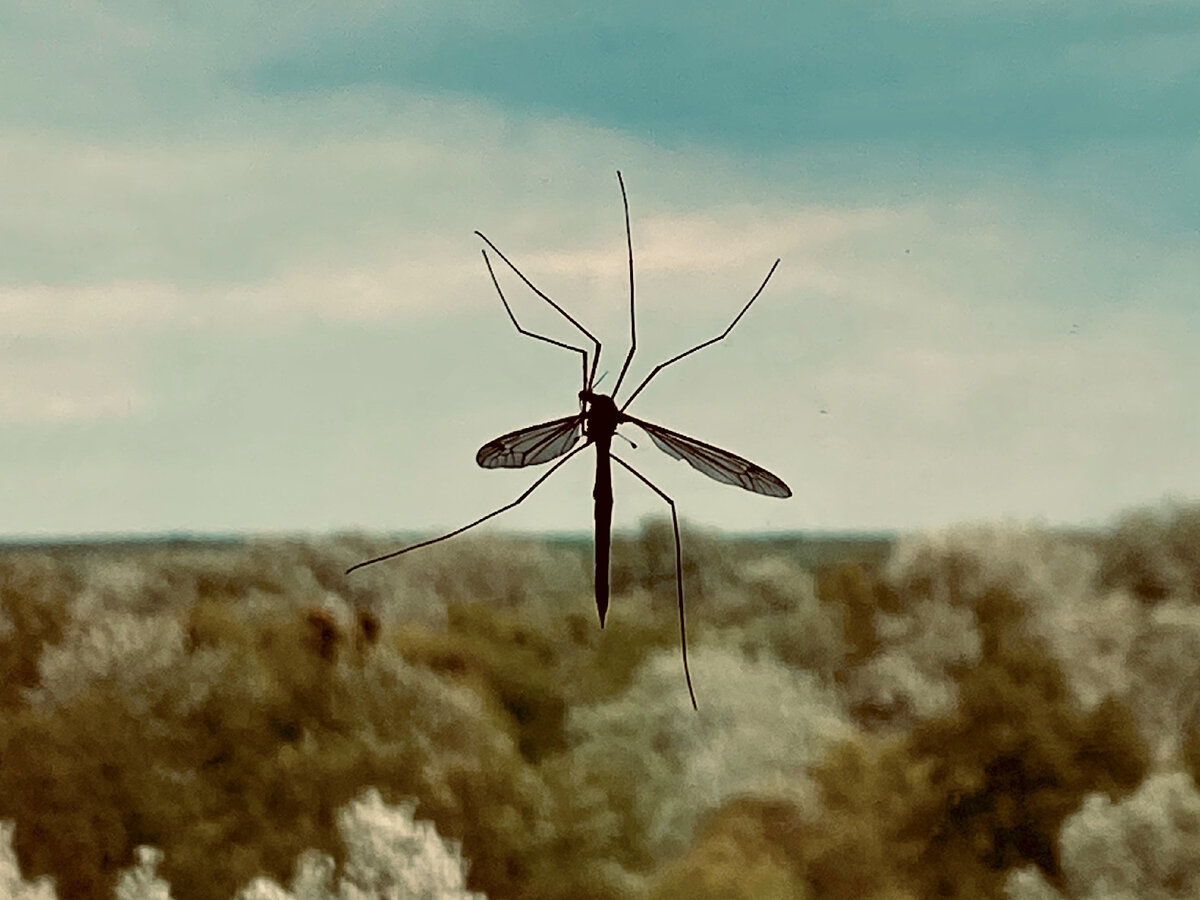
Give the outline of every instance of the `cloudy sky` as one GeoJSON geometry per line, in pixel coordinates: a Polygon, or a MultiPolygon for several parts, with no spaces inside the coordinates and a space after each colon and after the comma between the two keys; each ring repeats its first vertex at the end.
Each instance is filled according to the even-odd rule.
{"type": "MultiPolygon", "coordinates": [[[[520,336],[506,318],[483,266],[477,228],[604,341],[610,389],[628,344],[627,293],[618,168],[628,183],[637,271],[638,349],[632,375],[724,329],[780,256],[776,277],[730,338],[663,372],[629,411],[745,455],[783,477],[796,496],[781,502],[725,487],[658,453],[634,427],[619,452],[674,497],[686,519],[735,531],[906,528],[1004,516],[1058,523],[1102,522],[1126,505],[1200,495],[1200,8],[1193,2],[952,2],[703,4],[613,2],[565,7],[539,0],[286,3],[43,0],[5,4],[0,28],[0,535],[451,528],[513,499],[539,471],[481,471],[474,451],[495,435],[576,409],[578,357],[520,336]]],[[[589,528],[591,461],[582,454],[498,524],[515,531],[589,528]]],[[[575,335],[508,272],[501,280],[523,324],[567,341],[575,335]]],[[[630,476],[615,474],[618,525],[631,525],[664,505],[630,476]]]]}

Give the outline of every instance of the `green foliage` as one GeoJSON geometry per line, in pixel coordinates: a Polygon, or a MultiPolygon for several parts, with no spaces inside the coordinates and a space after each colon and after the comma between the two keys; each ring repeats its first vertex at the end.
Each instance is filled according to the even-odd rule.
{"type": "Polygon", "coordinates": [[[120,699],[99,692],[78,698],[73,704],[47,716],[31,710],[7,711],[0,724],[0,817],[18,821],[13,844],[26,876],[52,875],[65,896],[106,896],[113,885],[117,867],[130,864],[134,845],[157,838],[144,816],[173,792],[166,773],[153,764],[161,747],[123,708],[120,699]]]}
{"type": "Polygon", "coordinates": [[[43,645],[57,643],[67,622],[67,604],[78,588],[77,581],[69,569],[45,554],[13,553],[0,556],[0,708],[9,708],[18,704],[21,691],[37,684],[39,659],[43,645]]]}
{"type": "Polygon", "coordinates": [[[571,713],[572,756],[607,795],[622,832],[632,838],[621,849],[620,862],[639,871],[684,849],[697,821],[729,799],[747,795],[777,797],[812,810],[817,794],[807,771],[829,745],[851,733],[834,689],[812,673],[793,670],[768,657],[751,660],[731,649],[701,645],[691,655],[701,707],[698,713],[690,707],[677,655],[660,650],[641,667],[633,684],[619,698],[590,707],[576,707],[571,713]]]}
{"type": "Polygon", "coordinates": [[[1200,602],[1200,506],[1169,505],[1158,509],[1142,509],[1123,514],[1115,528],[1101,543],[1102,562],[1101,583],[1104,587],[1126,588],[1143,602],[1154,604],[1173,596],[1193,603],[1200,602]]]}
{"type": "MultiPolygon", "coordinates": [[[[655,597],[643,589],[615,597],[606,628],[599,629],[594,608],[586,612],[569,614],[564,620],[573,650],[568,676],[571,696],[577,704],[588,704],[619,697],[630,687],[639,668],[652,652],[661,648],[669,648],[677,652],[680,640],[674,597],[667,598],[661,590],[655,597]]],[[[696,624],[693,616],[692,621],[693,635],[696,624]]]]}
{"type": "Polygon", "coordinates": [[[1200,727],[1194,727],[1186,733],[1182,745],[1182,758],[1186,769],[1190,774],[1195,783],[1200,787],[1200,727]]]}
{"type": "Polygon", "coordinates": [[[1153,898],[1157,900],[1189,900],[1200,895],[1200,791],[1185,772],[1163,771],[1150,774],[1132,794],[1116,802],[1100,791],[1087,796],[1082,805],[1065,820],[1059,836],[1063,875],[1055,889],[1038,870],[1029,868],[1012,873],[1004,886],[1009,900],[1104,900],[1115,897],[1153,898]]]}
{"type": "Polygon", "coordinates": [[[1076,709],[1057,666],[1024,634],[1022,606],[1010,596],[996,590],[975,603],[984,633],[983,660],[961,678],[958,707],[952,714],[917,724],[911,733],[870,746],[842,748],[819,773],[831,824],[801,851],[820,897],[876,897],[901,888],[917,896],[998,897],[1004,874],[1011,868],[1032,862],[1054,881],[1060,874],[1055,840],[1061,823],[1089,791],[1103,790],[1117,797],[1134,789],[1148,769],[1149,756],[1128,709],[1111,699],[1087,715],[1076,709]]]}
{"type": "Polygon", "coordinates": [[[847,666],[857,665],[872,656],[880,645],[875,629],[875,612],[880,609],[890,611],[896,606],[893,594],[884,583],[870,575],[860,564],[843,564],[826,569],[819,575],[817,591],[821,602],[839,610],[843,626],[843,634],[847,652],[845,662],[847,666]]]}
{"type": "MultiPolygon", "coordinates": [[[[634,593],[641,589],[653,595],[674,598],[676,574],[674,531],[669,519],[647,519],[637,536],[615,535],[612,546],[611,583],[614,594],[634,593]]],[[[689,610],[701,615],[712,600],[720,595],[723,589],[738,582],[737,566],[740,554],[731,551],[729,545],[714,534],[685,526],[681,527],[681,557],[683,577],[689,610]]]]}
{"type": "Polygon", "coordinates": [[[220,647],[225,661],[199,701],[184,698],[186,683],[150,717],[132,716],[123,699],[99,685],[66,704],[46,710],[21,710],[0,723],[4,764],[0,777],[0,816],[19,822],[14,844],[26,874],[52,873],[67,896],[107,897],[117,869],[132,863],[134,846],[149,842],[166,852],[161,871],[179,898],[228,898],[257,874],[285,879],[300,852],[310,847],[337,852],[333,813],[370,782],[389,795],[427,797],[430,816],[473,849],[474,871],[502,886],[520,874],[519,823],[536,823],[538,799],[509,742],[471,696],[462,696],[431,673],[413,669],[383,650],[377,659],[338,663],[324,657],[314,643],[311,623],[303,618],[276,623],[245,618],[229,605],[206,601],[196,625],[196,647],[220,647]]]}
{"type": "Polygon", "coordinates": [[[753,800],[737,800],[723,807],[700,826],[692,846],[685,855],[665,868],[656,879],[649,900],[807,900],[815,895],[798,875],[783,851],[779,835],[797,826],[797,814],[788,804],[753,800]]]}
{"type": "MultiPolygon", "coordinates": [[[[358,853],[393,825],[422,841],[418,819],[461,846],[470,888],[495,898],[742,897],[852,898],[999,897],[1005,883],[1067,892],[1070,865],[1086,867],[1087,823],[1129,822],[1130,842],[1157,794],[1124,806],[1149,769],[1147,742],[1170,749],[1200,779],[1200,733],[1193,715],[1197,511],[1178,508],[1167,516],[1122,523],[1106,544],[1027,530],[973,529],[901,540],[885,566],[879,541],[847,546],[844,560],[808,540],[736,541],[688,529],[683,536],[690,655],[701,711],[691,711],[680,665],[672,525],[662,519],[614,542],[612,611],[603,631],[594,617],[590,544],[489,537],[450,543],[344,578],[344,567],[395,545],[359,537],[0,552],[0,819],[14,822],[13,845],[24,878],[53,875],[60,897],[108,900],[119,877],[167,881],[176,900],[228,900],[259,876],[287,885],[298,865],[315,884],[354,854],[337,822],[358,802],[358,853]],[[1121,614],[1083,634],[1101,609],[1121,614]]],[[[1162,833],[1185,833],[1192,799],[1173,782],[1179,814],[1162,833]]]]}
{"type": "Polygon", "coordinates": [[[832,683],[843,669],[847,655],[842,611],[834,604],[820,602],[813,576],[785,557],[766,555],[747,560],[739,566],[737,583],[726,588],[707,618],[712,627],[705,633],[710,641],[725,646],[737,646],[749,658],[756,659],[765,654],[790,667],[816,673],[825,683],[832,683]]]}
{"type": "Polygon", "coordinates": [[[399,629],[392,642],[406,660],[468,684],[497,706],[525,759],[533,763],[565,747],[565,725],[567,702],[563,691],[566,682],[562,675],[562,641],[548,637],[545,631],[507,609],[497,609],[482,603],[450,604],[445,632],[413,628],[399,629]]]}
{"type": "MultiPolygon", "coordinates": [[[[386,623],[381,640],[365,643],[332,575],[361,552],[342,540],[324,554],[291,541],[174,553],[152,549],[133,559],[3,560],[17,574],[8,579],[6,647],[25,655],[17,687],[36,688],[38,705],[14,690],[12,708],[0,718],[0,818],[16,820],[15,849],[26,875],[51,874],[71,897],[107,897],[120,867],[131,865],[138,844],[153,844],[164,852],[158,870],[178,899],[230,897],[256,875],[284,881],[305,848],[339,856],[333,813],[369,784],[391,799],[415,797],[442,834],[462,842],[474,886],[494,896],[619,896],[630,878],[606,863],[625,836],[607,831],[612,820],[605,793],[583,782],[565,751],[564,725],[569,693],[577,697],[588,683],[616,692],[641,660],[589,621],[590,597],[572,597],[577,614],[548,616],[565,587],[546,551],[528,542],[467,542],[456,557],[434,558],[425,571],[445,595],[431,602],[426,584],[415,598],[353,595],[358,603],[387,611],[400,605],[416,614],[402,626],[386,623]],[[80,683],[69,695],[38,685],[41,650],[50,641],[64,668],[72,651],[89,657],[92,638],[117,641],[107,655],[148,676],[135,692],[79,658],[80,683]],[[147,610],[184,635],[175,666],[145,667],[154,630],[86,632],[95,615],[106,610],[147,610]],[[142,573],[120,598],[116,564],[142,573]],[[507,593],[498,605],[474,601],[497,584],[507,593]],[[82,630],[76,651],[59,644],[70,629],[82,630]],[[599,667],[590,665],[596,646],[613,650],[599,667]],[[526,596],[541,584],[544,596],[526,596]]],[[[653,610],[628,616],[646,622],[644,648],[675,639],[653,610]]]]}

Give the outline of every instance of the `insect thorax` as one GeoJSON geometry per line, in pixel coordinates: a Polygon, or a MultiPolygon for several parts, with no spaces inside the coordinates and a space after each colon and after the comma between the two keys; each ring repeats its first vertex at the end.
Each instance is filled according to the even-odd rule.
{"type": "Polygon", "coordinates": [[[589,391],[583,391],[580,395],[587,405],[585,412],[585,431],[593,440],[610,438],[615,432],[620,419],[620,413],[611,396],[596,393],[589,391]]]}

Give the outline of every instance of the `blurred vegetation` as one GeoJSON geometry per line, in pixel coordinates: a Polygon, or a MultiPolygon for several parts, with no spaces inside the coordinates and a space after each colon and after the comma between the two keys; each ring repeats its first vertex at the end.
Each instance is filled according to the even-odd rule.
{"type": "MultiPolygon", "coordinates": [[[[461,846],[469,887],[493,898],[1002,898],[1008,888],[1070,895],[1087,873],[1086,853],[1063,856],[1062,833],[1084,848],[1094,821],[1143,823],[1153,804],[1128,805],[1161,772],[1200,774],[1200,506],[1130,512],[1108,533],[1085,535],[984,527],[902,537],[733,538],[685,528],[683,557],[690,653],[701,712],[688,705],[678,650],[674,547],[669,521],[653,521],[613,542],[613,604],[607,627],[601,630],[590,588],[590,541],[467,537],[345,578],[342,572],[392,543],[351,535],[317,540],[188,541],[0,548],[0,820],[15,823],[11,841],[23,878],[52,877],[60,897],[111,898],[116,885],[164,878],[176,900],[232,899],[256,877],[287,885],[295,873],[342,865],[367,845],[347,846],[347,809],[357,809],[354,841],[377,827],[421,836],[408,806],[401,815],[361,800],[374,787],[389,805],[415,800],[415,816],[461,846]]],[[[1193,802],[1176,780],[1170,783],[1179,810],[1193,802]]],[[[1165,834],[1184,827],[1185,816],[1155,824],[1165,834]]]]}
{"type": "Polygon", "coordinates": [[[1174,596],[1195,603],[1200,600],[1200,507],[1172,504],[1160,508],[1135,510],[1122,515],[1113,530],[1103,541],[1102,586],[1126,588],[1141,601],[1153,604],[1174,596]]]}

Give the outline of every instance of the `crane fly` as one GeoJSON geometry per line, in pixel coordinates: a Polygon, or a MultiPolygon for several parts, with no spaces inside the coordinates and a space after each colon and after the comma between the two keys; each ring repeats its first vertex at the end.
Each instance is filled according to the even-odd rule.
{"type": "Polygon", "coordinates": [[[781,479],[752,462],[720,448],[630,415],[626,410],[653,378],[668,366],[725,338],[763,291],[781,261],[777,258],[756,292],[722,333],[658,364],[618,406],[617,397],[636,350],[636,329],[633,252],[628,201],[623,178],[618,170],[627,238],[631,343],[611,395],[596,393],[596,374],[602,346],[599,340],[569,313],[536,286],[480,231],[475,232],[487,246],[481,251],[493,285],[514,327],[523,335],[580,354],[582,365],[582,388],[578,394],[580,409],[576,414],[515,430],[484,444],[475,457],[482,468],[520,468],[558,461],[513,501],[451,532],[359,563],[347,569],[347,573],[456,536],[520,504],[564,464],[590,445],[596,447],[596,474],[593,494],[595,529],[595,598],[602,629],[609,605],[609,571],[613,501],[611,460],[621,465],[670,506],[674,533],[677,599],[683,667],[693,709],[697,707],[687,656],[680,534],[675,501],[610,448],[619,426],[628,423],[641,428],[659,449],[717,481],[770,497],[788,498],[792,492],[781,479]],[[490,248],[524,284],[562,316],[592,344],[589,366],[589,350],[529,331],[520,325],[500,286],[488,254],[490,248]]]}

